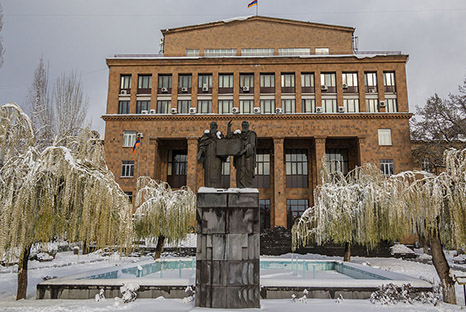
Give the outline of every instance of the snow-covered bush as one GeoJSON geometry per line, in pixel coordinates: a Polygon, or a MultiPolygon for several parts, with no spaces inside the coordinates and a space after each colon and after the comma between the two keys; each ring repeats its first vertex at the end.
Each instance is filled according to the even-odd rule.
{"type": "Polygon", "coordinates": [[[128,303],[136,300],[137,296],[137,290],[141,287],[136,283],[130,283],[126,284],[122,284],[124,285],[120,287],[120,291],[122,295],[122,299],[123,303],[128,303]]]}
{"type": "Polygon", "coordinates": [[[104,289],[100,289],[99,293],[95,295],[95,300],[96,302],[105,301],[104,289]]]}
{"type": "Polygon", "coordinates": [[[417,302],[425,304],[431,304],[436,305],[440,299],[440,293],[438,287],[434,287],[433,292],[415,292],[410,284],[404,284],[400,287],[398,287],[392,283],[388,283],[390,284],[385,284],[379,287],[378,290],[372,293],[370,298],[370,302],[374,304],[377,303],[384,305],[390,304],[405,303],[413,304],[413,303],[417,302]]]}

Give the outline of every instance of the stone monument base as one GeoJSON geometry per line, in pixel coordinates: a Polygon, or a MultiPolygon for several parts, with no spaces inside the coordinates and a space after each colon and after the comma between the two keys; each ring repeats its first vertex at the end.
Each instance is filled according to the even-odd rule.
{"type": "Polygon", "coordinates": [[[257,189],[219,189],[202,187],[198,190],[197,199],[197,241],[196,264],[196,300],[195,305],[199,307],[216,308],[260,308],[260,277],[260,260],[259,193],[257,189]]]}

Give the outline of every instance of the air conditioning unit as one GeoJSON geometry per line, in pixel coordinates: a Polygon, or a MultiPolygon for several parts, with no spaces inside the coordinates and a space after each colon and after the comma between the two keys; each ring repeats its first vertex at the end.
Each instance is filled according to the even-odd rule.
{"type": "Polygon", "coordinates": [[[342,86],[342,88],[346,90],[347,88],[348,90],[348,85],[344,83],[342,86]]]}
{"type": "Polygon", "coordinates": [[[255,107],[254,106],[253,111],[255,114],[260,114],[261,112],[261,111],[260,107],[255,107]]]}
{"type": "Polygon", "coordinates": [[[168,88],[164,87],[162,87],[161,90],[162,93],[168,93],[168,88]]]}
{"type": "Polygon", "coordinates": [[[282,108],[276,108],[275,111],[276,114],[282,114],[283,112],[282,108]]]}
{"type": "Polygon", "coordinates": [[[344,113],[345,111],[345,107],[341,106],[338,107],[338,112],[340,113],[344,113]]]}
{"type": "Polygon", "coordinates": [[[386,105],[385,101],[380,101],[379,103],[379,107],[384,108],[386,107],[386,105]]]}
{"type": "Polygon", "coordinates": [[[323,112],[322,107],[316,107],[316,113],[322,113],[323,112]]]}
{"type": "Polygon", "coordinates": [[[328,91],[328,87],[326,85],[322,85],[321,88],[322,91],[328,91]]]}
{"type": "Polygon", "coordinates": [[[232,110],[233,115],[234,114],[238,114],[239,112],[239,108],[237,107],[233,107],[232,110]]]}
{"type": "Polygon", "coordinates": [[[208,92],[209,91],[209,87],[207,86],[203,86],[202,88],[202,92],[208,92]]]}
{"type": "Polygon", "coordinates": [[[177,114],[177,108],[171,108],[171,113],[173,114],[177,114]]]}
{"type": "Polygon", "coordinates": [[[243,86],[242,89],[243,92],[249,92],[249,86],[243,86]]]}
{"type": "Polygon", "coordinates": [[[141,110],[141,114],[148,114],[148,110],[141,110]]]}
{"type": "Polygon", "coordinates": [[[128,90],[124,89],[122,90],[120,90],[120,95],[128,95],[128,90]]]}
{"type": "Polygon", "coordinates": [[[186,93],[188,92],[188,88],[186,87],[182,87],[181,90],[181,92],[186,93]]]}
{"type": "Polygon", "coordinates": [[[139,138],[143,138],[143,133],[137,133],[137,135],[139,138]]]}
{"type": "Polygon", "coordinates": [[[376,91],[376,90],[371,88],[370,90],[369,88],[369,93],[375,93],[376,91]]]}
{"type": "Polygon", "coordinates": [[[196,108],[194,107],[190,107],[189,109],[189,113],[192,114],[196,114],[196,108]]]}
{"type": "Polygon", "coordinates": [[[156,110],[154,109],[150,109],[150,114],[156,114],[156,110]]]}

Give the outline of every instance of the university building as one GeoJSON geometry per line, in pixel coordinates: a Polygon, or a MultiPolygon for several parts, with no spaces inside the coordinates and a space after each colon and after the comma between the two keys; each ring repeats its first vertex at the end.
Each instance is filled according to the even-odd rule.
{"type": "MultiPolygon", "coordinates": [[[[116,55],[106,60],[109,70],[109,81],[107,111],[102,118],[106,121],[105,142],[107,162],[121,187],[130,196],[136,193],[136,177],[144,175],[167,182],[175,189],[187,184],[195,192],[204,182],[202,165],[196,161],[199,139],[212,121],[217,121],[220,131],[226,133],[228,120],[233,120],[233,130],[240,128],[242,121],[247,120],[258,136],[256,177],[254,182],[260,193],[261,226],[265,228],[279,226],[291,227],[295,218],[313,203],[313,191],[320,180],[319,173],[324,158],[332,169],[347,172],[356,166],[369,162],[376,164],[387,175],[412,169],[406,73],[407,55],[396,52],[359,52],[355,47],[354,28],[259,16],[248,17],[162,30],[163,43],[160,54],[116,55]],[[141,144],[133,154],[133,146],[138,135],[141,139],[141,144]]],[[[235,187],[235,169],[229,160],[223,164],[223,187],[235,187]]]]}

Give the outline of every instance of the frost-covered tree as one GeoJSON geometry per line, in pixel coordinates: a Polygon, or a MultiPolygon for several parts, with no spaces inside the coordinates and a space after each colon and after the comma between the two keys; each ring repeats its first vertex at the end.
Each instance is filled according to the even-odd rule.
{"type": "Polygon", "coordinates": [[[39,64],[35,70],[32,84],[28,95],[26,104],[31,111],[33,124],[37,137],[38,148],[40,149],[50,144],[56,140],[60,140],[69,136],[75,136],[78,131],[84,127],[87,112],[88,100],[84,94],[80,77],[76,71],[72,71],[69,73],[63,73],[56,81],[52,87],[52,92],[50,92],[49,79],[49,65],[41,58],[39,64]]]}
{"type": "Polygon", "coordinates": [[[415,160],[420,164],[425,160],[429,162],[428,165],[433,169],[445,167],[443,156],[443,152],[447,149],[452,147],[457,148],[463,144],[466,137],[466,78],[461,86],[458,87],[458,93],[454,94],[449,94],[447,98],[440,98],[438,94],[431,96],[423,107],[416,106],[416,117],[411,121],[412,138],[423,142],[413,152],[415,160]]]}
{"type": "Polygon", "coordinates": [[[6,253],[7,257],[19,256],[17,299],[25,298],[27,287],[27,268],[30,249],[34,243],[51,241],[56,238],[84,242],[94,242],[99,247],[117,244],[122,248],[129,248],[132,234],[131,209],[127,197],[116,182],[104,159],[104,150],[102,144],[90,130],[80,130],[77,136],[68,136],[62,145],[51,145],[40,151],[35,148],[35,140],[30,119],[16,104],[8,104],[0,107],[0,150],[3,162],[0,172],[0,197],[2,201],[0,205],[0,255],[6,253]]]}
{"type": "Polygon", "coordinates": [[[136,198],[136,205],[137,209],[134,215],[134,228],[138,238],[158,239],[154,258],[156,259],[160,257],[166,239],[170,242],[177,242],[185,238],[190,229],[195,223],[195,219],[196,209],[195,205],[196,201],[194,193],[188,187],[184,187],[178,190],[172,190],[168,183],[155,181],[147,177],[139,177],[137,182],[138,184],[138,190],[136,198]]]}
{"type": "Polygon", "coordinates": [[[411,234],[417,235],[430,245],[434,264],[442,285],[444,302],[456,303],[454,281],[442,247],[453,248],[464,248],[466,244],[466,186],[466,150],[449,150],[445,152],[446,171],[437,176],[419,172],[404,172],[385,179],[374,167],[357,168],[345,180],[328,178],[322,186],[318,187],[315,206],[307,210],[293,229],[293,243],[295,247],[300,244],[306,244],[310,239],[321,243],[331,240],[337,242],[356,242],[363,243],[371,247],[381,240],[398,240],[411,234]]]}

